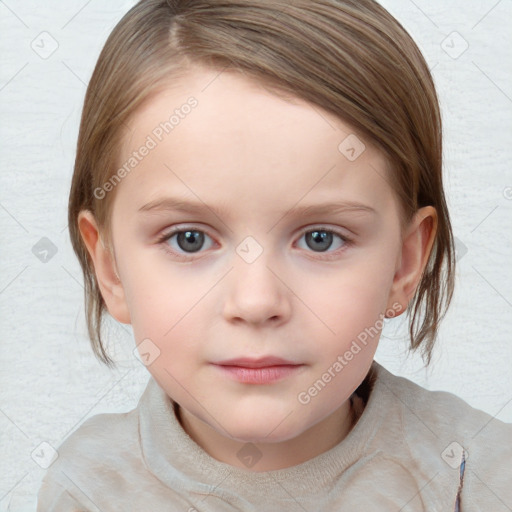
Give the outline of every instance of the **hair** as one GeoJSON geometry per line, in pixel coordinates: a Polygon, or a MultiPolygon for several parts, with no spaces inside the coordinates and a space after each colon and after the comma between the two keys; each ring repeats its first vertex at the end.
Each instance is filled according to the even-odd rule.
{"type": "Polygon", "coordinates": [[[390,170],[389,180],[401,208],[403,226],[423,206],[431,205],[437,210],[438,222],[434,243],[416,291],[408,305],[410,352],[421,347],[423,359],[429,364],[439,325],[447,310],[453,294],[455,266],[453,235],[442,183],[442,126],[437,94],[429,69],[417,45],[398,21],[374,0],[141,0],[117,24],[104,45],[87,88],[80,126],[68,211],[70,237],[83,271],[86,319],[92,347],[97,358],[108,366],[115,366],[102,343],[102,321],[106,306],[97,283],[94,267],[80,234],[77,219],[81,210],[91,210],[105,238],[109,240],[109,213],[116,190],[99,199],[94,192],[115,174],[127,122],[141,105],[192,65],[206,65],[213,69],[238,71],[277,93],[284,92],[334,114],[384,153],[390,170]]]}

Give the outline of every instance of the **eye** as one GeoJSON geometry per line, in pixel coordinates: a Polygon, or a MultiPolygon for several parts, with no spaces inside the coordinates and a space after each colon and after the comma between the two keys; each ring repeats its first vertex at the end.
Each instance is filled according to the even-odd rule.
{"type": "Polygon", "coordinates": [[[350,240],[345,236],[330,229],[316,228],[304,232],[299,240],[304,239],[307,247],[315,252],[325,252],[333,246],[333,243],[335,243],[334,251],[330,251],[330,253],[334,252],[337,249],[342,249],[350,244],[350,240]]]}
{"type": "Polygon", "coordinates": [[[209,248],[213,243],[212,239],[203,231],[196,229],[176,229],[174,231],[164,234],[159,241],[167,246],[166,249],[178,254],[193,254],[199,252],[204,246],[206,239],[209,239],[211,243],[205,248],[209,248]]]}

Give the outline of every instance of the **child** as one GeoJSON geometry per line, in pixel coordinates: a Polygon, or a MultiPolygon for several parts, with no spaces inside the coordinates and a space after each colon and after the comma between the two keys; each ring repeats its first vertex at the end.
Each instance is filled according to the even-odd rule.
{"type": "Polygon", "coordinates": [[[400,24],[373,0],[142,0],[127,13],[107,40],[87,90],[69,204],[70,237],[84,272],[88,326],[94,352],[105,364],[113,364],[104,347],[100,327],[105,309],[118,321],[132,325],[139,357],[152,375],[136,409],[124,414],[101,414],[88,419],[59,447],[59,456],[45,476],[38,498],[38,511],[326,511],[337,510],[422,511],[512,511],[512,428],[446,392],[431,392],[392,374],[373,360],[385,318],[409,314],[411,349],[420,349],[429,364],[438,327],[453,293],[454,260],[453,237],[442,184],[442,148],[440,114],[432,78],[420,51],[400,24]]]}

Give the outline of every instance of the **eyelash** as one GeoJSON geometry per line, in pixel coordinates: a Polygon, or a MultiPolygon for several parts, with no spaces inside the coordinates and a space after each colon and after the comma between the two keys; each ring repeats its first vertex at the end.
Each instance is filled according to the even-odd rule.
{"type": "MultiPolygon", "coordinates": [[[[187,226],[173,229],[163,234],[157,239],[157,243],[163,248],[163,250],[186,261],[197,259],[197,255],[202,251],[195,253],[178,253],[169,247],[168,241],[175,235],[184,232],[191,231],[203,233],[213,240],[213,238],[206,231],[199,229],[187,226]]],[[[322,226],[317,226],[303,230],[300,234],[299,240],[308,233],[316,231],[328,233],[338,236],[343,243],[343,246],[334,251],[318,252],[310,250],[313,254],[323,255],[326,254],[330,256],[322,256],[321,259],[328,260],[332,260],[339,256],[340,253],[345,250],[353,244],[353,240],[345,235],[331,228],[327,228],[322,226]]]]}

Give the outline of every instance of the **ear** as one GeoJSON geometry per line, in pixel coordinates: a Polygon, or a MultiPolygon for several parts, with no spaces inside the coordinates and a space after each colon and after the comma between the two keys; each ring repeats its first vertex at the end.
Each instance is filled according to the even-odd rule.
{"type": "Polygon", "coordinates": [[[109,248],[105,247],[95,219],[93,213],[87,210],[84,210],[79,213],[78,220],[78,226],[83,240],[93,263],[97,281],[103,298],[109,313],[118,321],[126,324],[130,324],[130,316],[125,297],[124,289],[116,270],[115,259],[109,248]]]}
{"type": "Polygon", "coordinates": [[[434,207],[429,206],[418,209],[405,231],[403,238],[401,250],[388,302],[388,308],[396,309],[396,303],[400,304],[401,308],[396,314],[400,314],[405,311],[417,288],[432,249],[437,229],[438,220],[437,213],[434,207]]]}

